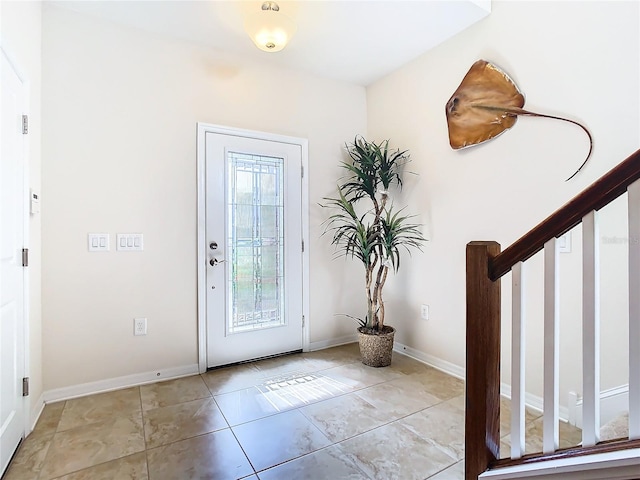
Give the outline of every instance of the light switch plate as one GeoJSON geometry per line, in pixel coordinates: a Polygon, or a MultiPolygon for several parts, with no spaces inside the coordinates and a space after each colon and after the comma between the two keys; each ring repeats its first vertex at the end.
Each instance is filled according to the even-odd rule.
{"type": "Polygon", "coordinates": [[[30,191],[30,212],[31,214],[35,214],[40,213],[40,194],[36,191],[32,189],[30,191]]]}
{"type": "Polygon", "coordinates": [[[571,231],[570,231],[568,232],[567,232],[563,235],[557,238],[558,248],[559,252],[562,253],[571,253],[572,242],[571,239],[571,231]]]}
{"type": "Polygon", "coordinates": [[[88,233],[88,250],[91,252],[105,252],[109,251],[110,247],[110,243],[109,239],[110,235],[107,233],[88,233]]]}
{"type": "Polygon", "coordinates": [[[143,242],[143,234],[140,233],[130,234],[117,234],[117,240],[116,247],[118,251],[142,251],[144,248],[143,242]]]}

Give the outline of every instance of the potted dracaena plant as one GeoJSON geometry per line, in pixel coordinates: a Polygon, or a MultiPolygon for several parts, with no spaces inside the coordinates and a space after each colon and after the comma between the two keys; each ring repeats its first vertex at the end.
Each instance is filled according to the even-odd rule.
{"type": "Polygon", "coordinates": [[[402,214],[403,209],[395,209],[389,191],[392,187],[402,189],[401,169],[410,160],[407,151],[389,150],[388,140],[378,143],[368,141],[358,135],[352,144],[347,144],[346,148],[350,159],[340,163],[346,174],[338,185],[337,197],[325,197],[323,206],[335,211],[325,222],[324,234],[332,234],[332,243],[336,249],[336,256],[352,257],[361,261],[365,271],[365,289],[367,308],[365,318],[346,315],[359,321],[359,343],[362,360],[365,365],[377,367],[390,365],[393,345],[394,328],[385,324],[385,307],[383,299],[383,290],[390,268],[395,272],[400,268],[400,253],[404,250],[410,253],[412,249],[420,249],[425,239],[420,230],[420,225],[411,222],[412,216],[402,214]]]}

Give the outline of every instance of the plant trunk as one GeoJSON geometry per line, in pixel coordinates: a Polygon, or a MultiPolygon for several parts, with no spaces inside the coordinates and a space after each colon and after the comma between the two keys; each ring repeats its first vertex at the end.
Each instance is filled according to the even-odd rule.
{"type": "Polygon", "coordinates": [[[381,266],[381,270],[383,270],[382,278],[379,282],[379,286],[377,292],[377,301],[379,312],[379,328],[381,332],[384,326],[385,314],[385,309],[383,300],[382,296],[383,288],[387,278],[388,270],[388,266],[381,266]]]}
{"type": "MultiPolygon", "coordinates": [[[[377,265],[378,269],[376,277],[376,282],[372,293],[370,289],[368,295],[372,298],[372,302],[374,309],[374,317],[372,322],[372,326],[376,331],[381,331],[384,325],[384,306],[382,302],[382,287],[385,281],[382,281],[383,275],[387,268],[384,263],[384,248],[380,243],[377,247],[375,262],[371,264],[371,274],[377,265]]],[[[374,198],[375,218],[373,224],[377,226],[377,234],[382,235],[380,227],[380,218],[386,206],[388,196],[384,191],[379,204],[374,198]]],[[[384,277],[386,280],[386,273],[384,277]]]]}
{"type": "Polygon", "coordinates": [[[377,330],[381,330],[384,324],[384,306],[382,300],[382,288],[384,284],[384,278],[386,281],[386,271],[389,269],[381,262],[378,268],[375,286],[373,292],[373,301],[376,307],[376,316],[375,327],[377,330]]]}
{"type": "Polygon", "coordinates": [[[366,325],[369,327],[373,326],[374,316],[374,299],[371,294],[371,290],[372,274],[373,265],[366,266],[366,282],[365,289],[367,300],[367,312],[366,325]]]}

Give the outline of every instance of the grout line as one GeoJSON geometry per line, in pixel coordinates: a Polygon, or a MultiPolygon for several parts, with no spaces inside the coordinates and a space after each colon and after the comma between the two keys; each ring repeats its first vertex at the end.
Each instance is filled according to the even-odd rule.
{"type": "Polygon", "coordinates": [[[251,460],[248,455],[236,434],[230,426],[229,429],[231,433],[234,437],[235,438],[238,445],[239,446],[252,469],[254,475],[257,475],[257,471],[251,460]]]}
{"type": "MultiPolygon", "coordinates": [[[[59,425],[62,419],[63,414],[67,406],[67,401],[64,401],[64,403],[61,413],[60,411],[60,416],[57,420],[53,435],[49,441],[47,451],[43,460],[42,461],[40,470],[38,474],[37,478],[40,479],[45,466],[50,455],[51,448],[53,444],[55,438],[58,432],[59,425]]],[[[5,470],[5,475],[7,472],[5,470]]],[[[22,441],[26,440],[26,438],[22,441]]],[[[9,466],[10,468],[10,463],[9,466]]]]}
{"type": "Polygon", "coordinates": [[[139,385],[138,387],[140,404],[141,416],[142,430],[144,446],[144,450],[145,462],[147,474],[147,480],[150,476],[150,471],[148,455],[148,450],[145,421],[145,410],[143,406],[142,397],[142,389],[139,385]]]}

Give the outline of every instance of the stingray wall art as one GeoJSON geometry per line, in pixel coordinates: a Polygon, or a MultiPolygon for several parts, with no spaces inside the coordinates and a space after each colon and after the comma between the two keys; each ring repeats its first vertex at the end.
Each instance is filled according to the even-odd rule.
{"type": "Polygon", "coordinates": [[[450,144],[453,149],[458,149],[480,144],[497,136],[513,126],[520,115],[550,118],[565,121],[576,125],[583,129],[588,136],[590,144],[589,151],[586,158],[575,173],[566,180],[573,178],[587,162],[592,152],[593,146],[592,136],[585,126],[575,121],[560,117],[532,112],[523,109],[525,100],[523,95],[506,73],[491,63],[484,60],[478,60],[472,66],[463,79],[461,84],[446,104],[446,114],[448,126],[450,144]]]}

